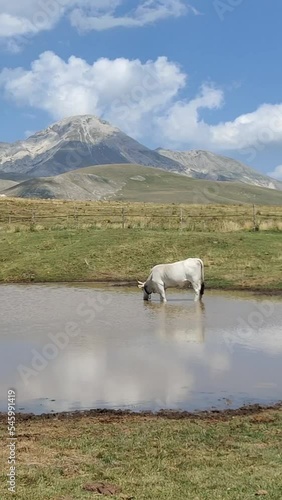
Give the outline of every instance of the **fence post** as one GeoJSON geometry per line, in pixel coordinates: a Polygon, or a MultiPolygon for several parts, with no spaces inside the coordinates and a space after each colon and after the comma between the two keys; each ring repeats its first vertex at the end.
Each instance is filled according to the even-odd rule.
{"type": "Polygon", "coordinates": [[[257,231],[256,216],[255,204],[253,204],[253,231],[257,231]]]}
{"type": "Polygon", "coordinates": [[[123,207],[122,209],[122,229],[126,228],[125,227],[125,212],[123,207]]]}
{"type": "Polygon", "coordinates": [[[183,227],[183,210],[184,209],[180,208],[180,228],[182,231],[183,227]]]}

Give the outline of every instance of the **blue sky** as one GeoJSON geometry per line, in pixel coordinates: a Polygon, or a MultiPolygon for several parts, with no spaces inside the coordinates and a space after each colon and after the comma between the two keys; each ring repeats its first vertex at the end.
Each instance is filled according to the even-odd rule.
{"type": "Polygon", "coordinates": [[[25,0],[21,2],[0,0],[0,55],[1,59],[0,82],[0,141],[7,142],[22,139],[62,118],[76,114],[97,114],[148,146],[178,149],[206,149],[235,158],[260,170],[282,179],[282,97],[281,93],[282,67],[281,0],[188,0],[25,0]]]}

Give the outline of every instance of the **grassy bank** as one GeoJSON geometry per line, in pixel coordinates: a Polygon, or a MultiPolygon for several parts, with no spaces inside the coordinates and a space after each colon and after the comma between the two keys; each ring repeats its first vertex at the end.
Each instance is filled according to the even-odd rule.
{"type": "MultiPolygon", "coordinates": [[[[34,420],[18,421],[16,454],[17,466],[17,499],[22,500],[34,500],[43,499],[62,500],[96,498],[104,498],[99,494],[86,491],[83,486],[100,482],[109,483],[121,489],[111,498],[118,499],[155,500],[159,499],[168,500],[250,500],[262,495],[273,500],[281,500],[281,440],[282,412],[278,408],[248,415],[223,418],[219,415],[196,419],[186,418],[182,419],[148,416],[79,416],[71,418],[39,418],[34,420]]],[[[6,480],[8,452],[4,445],[1,457],[1,470],[0,499],[10,498],[6,480]]],[[[0,427],[1,443],[6,443],[7,429],[6,420],[1,420],[0,427]]]]}
{"type": "Polygon", "coordinates": [[[281,254],[282,238],[280,233],[203,233],[156,230],[119,230],[113,229],[99,230],[91,228],[82,230],[81,229],[37,231],[27,231],[2,234],[0,245],[1,264],[0,269],[0,282],[33,282],[116,280],[128,280],[145,279],[151,267],[158,263],[184,259],[190,256],[201,257],[204,261],[207,287],[213,288],[282,289],[282,259],[281,254]]]}

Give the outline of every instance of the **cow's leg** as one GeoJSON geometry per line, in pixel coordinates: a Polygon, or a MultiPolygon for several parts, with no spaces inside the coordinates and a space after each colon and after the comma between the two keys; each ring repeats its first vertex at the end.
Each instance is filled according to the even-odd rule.
{"type": "Polygon", "coordinates": [[[167,302],[166,296],[165,293],[165,289],[163,284],[157,284],[157,293],[161,294],[160,295],[161,302],[167,302]]]}
{"type": "Polygon", "coordinates": [[[201,283],[196,282],[192,282],[192,286],[194,290],[195,294],[195,296],[194,301],[198,301],[200,299],[201,283]]]}

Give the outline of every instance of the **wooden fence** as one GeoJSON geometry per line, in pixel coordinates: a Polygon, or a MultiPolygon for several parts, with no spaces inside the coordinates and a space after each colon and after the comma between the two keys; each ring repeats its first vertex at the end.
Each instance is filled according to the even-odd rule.
{"type": "Polygon", "coordinates": [[[5,226],[27,226],[40,229],[79,227],[109,227],[125,229],[138,228],[191,230],[200,231],[210,231],[214,230],[231,231],[243,229],[257,231],[261,229],[271,229],[282,230],[282,209],[270,211],[260,210],[253,206],[245,206],[233,211],[229,209],[223,210],[209,208],[205,211],[203,207],[197,213],[195,206],[191,209],[174,206],[170,209],[167,207],[154,209],[145,207],[142,211],[124,207],[100,207],[89,212],[84,209],[83,213],[75,208],[64,213],[38,210],[26,211],[22,214],[16,213],[0,213],[0,225],[5,226]]]}

